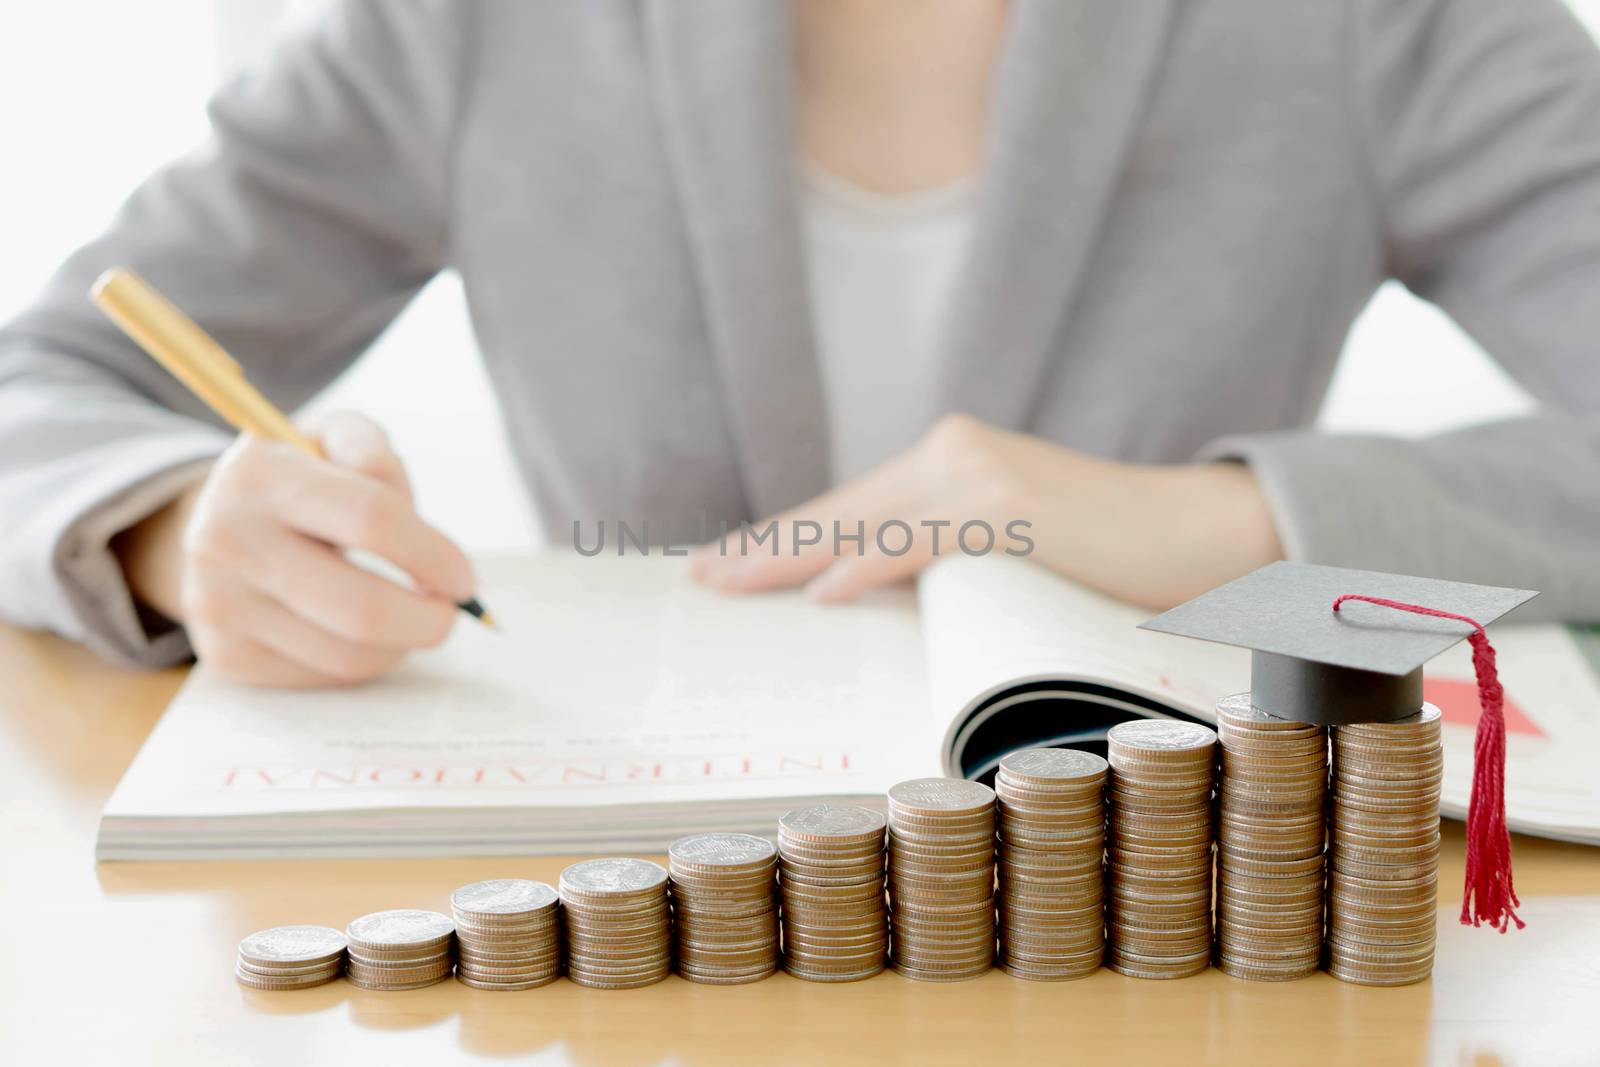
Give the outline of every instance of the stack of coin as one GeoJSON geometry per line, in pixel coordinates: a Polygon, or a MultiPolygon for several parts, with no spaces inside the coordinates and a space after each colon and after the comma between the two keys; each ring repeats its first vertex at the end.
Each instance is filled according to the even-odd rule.
{"type": "Polygon", "coordinates": [[[1402,985],[1428,978],[1434,957],[1439,845],[1439,799],[1443,762],[1438,708],[1425,704],[1420,714],[1395,722],[1334,727],[1332,801],[1329,831],[1327,966],[1335,978],[1370,985],[1402,985]]]}
{"type": "Polygon", "coordinates": [[[1211,955],[1212,799],[1217,734],[1204,726],[1168,720],[1139,720],[1115,725],[1108,733],[1109,767],[1107,847],[1107,966],[1125,975],[1146,978],[1178,978],[1206,970],[1211,955]]]}
{"type": "Polygon", "coordinates": [[[982,784],[959,779],[927,778],[900,783],[888,792],[888,881],[891,923],[891,957],[894,968],[906,977],[931,981],[955,981],[979,976],[992,967],[995,950],[994,883],[995,792],[982,784]]]}
{"type": "Polygon", "coordinates": [[[845,982],[870,977],[884,970],[888,942],[888,922],[885,898],[885,848],[886,820],[882,814],[863,807],[824,805],[790,811],[780,819],[778,837],[785,969],[798,977],[815,981],[845,982]]]}
{"type": "Polygon", "coordinates": [[[667,871],[655,862],[629,858],[610,858],[585,861],[569,866],[561,873],[559,888],[566,939],[568,973],[572,981],[585,986],[610,989],[642,987],[660,981],[670,973],[672,954],[667,871]]]}
{"type": "Polygon", "coordinates": [[[236,978],[240,984],[254,989],[271,990],[302,989],[324,984],[337,978],[343,972],[347,940],[345,935],[330,927],[311,925],[291,925],[258,931],[240,942],[236,966],[236,978]]]}
{"type": "Polygon", "coordinates": [[[1221,756],[1216,893],[1217,965],[1232,977],[1255,980],[1290,980],[1316,972],[1322,955],[1325,797],[1327,773],[1327,735],[1322,727],[1279,718],[1253,707],[1248,692],[1226,698],[1217,705],[1221,756]]]}
{"type": "Polygon", "coordinates": [[[559,976],[561,969],[559,902],[556,891],[546,883],[522,879],[497,879],[468,884],[456,890],[451,897],[458,947],[457,980],[472,987],[497,990],[519,990],[544,985],[559,976]]]}
{"type": "Polygon", "coordinates": [[[758,981],[776,972],[779,962],[779,925],[776,883],[777,853],[773,844],[764,838],[742,833],[707,833],[681,838],[669,846],[669,872],[678,972],[688,980],[710,984],[737,984],[758,981]]]}
{"type": "Polygon", "coordinates": [[[1030,749],[1004,756],[997,771],[999,880],[999,964],[1011,975],[1028,979],[1059,980],[1083,977],[1101,966],[1104,948],[1104,787],[1107,775],[1107,761],[1092,753],[1066,749],[1030,749]]]}
{"type": "Polygon", "coordinates": [[[390,991],[420,988],[442,982],[453,970],[454,924],[449,917],[434,911],[414,909],[399,909],[368,914],[351,922],[346,931],[348,942],[348,977],[351,983],[366,989],[390,991]]]}

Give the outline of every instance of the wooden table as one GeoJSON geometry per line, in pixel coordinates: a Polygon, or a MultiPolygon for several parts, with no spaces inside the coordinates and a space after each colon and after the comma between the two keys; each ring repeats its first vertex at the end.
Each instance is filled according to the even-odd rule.
{"type": "Polygon", "coordinates": [[[957,985],[913,984],[891,974],[847,986],[807,984],[782,975],[745,987],[699,987],[676,978],[639,992],[588,991],[565,981],[520,994],[476,991],[452,982],[414,993],[369,993],[340,982],[308,991],[258,994],[235,986],[230,972],[238,938],[260,927],[297,921],[339,926],[364,911],[403,906],[445,908],[452,887],[485,877],[526,876],[553,882],[565,861],[559,858],[94,864],[92,846],[98,810],[182,678],[180,670],[145,675],[111,668],[62,641],[0,627],[0,817],[5,848],[0,897],[6,963],[0,975],[0,1063],[396,1063],[510,1060],[597,1065],[897,1062],[1195,1064],[1600,1064],[1600,850],[1519,837],[1516,871],[1530,928],[1508,936],[1458,926],[1453,907],[1463,859],[1460,826],[1446,826],[1438,962],[1432,982],[1399,989],[1358,988],[1321,975],[1287,984],[1250,984],[1214,972],[1176,982],[1135,981],[1104,971],[1072,984],[1027,983],[998,973],[957,985]]]}

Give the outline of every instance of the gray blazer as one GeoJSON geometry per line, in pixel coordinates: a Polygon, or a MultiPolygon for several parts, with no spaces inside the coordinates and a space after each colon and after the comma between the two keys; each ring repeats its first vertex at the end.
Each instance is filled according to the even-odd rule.
{"type": "MultiPolygon", "coordinates": [[[[975,243],[947,319],[937,385],[941,405],[1097,454],[1150,464],[1235,456],[1259,474],[1292,558],[1544,589],[1524,617],[1600,617],[1600,69],[1593,43],[1556,0],[1018,0],[997,75],[975,243]],[[1545,414],[1419,441],[1310,431],[1352,317],[1390,276],[1447,309],[1545,404],[1545,414]]],[[[145,634],[105,545],[109,536],[152,510],[228,439],[206,412],[99,317],[84,296],[97,271],[128,263],[190,311],[281,404],[299,405],[348,365],[436,271],[458,269],[522,471],[554,536],[570,535],[572,519],[742,520],[794,504],[828,485],[826,428],[797,232],[786,5],[775,0],[351,0],[215,97],[211,143],[149,179],[106,233],[69,259],[34,305],[0,334],[0,605],[11,619],[88,640],[108,653],[154,664],[186,655],[182,633],[145,634]]]]}

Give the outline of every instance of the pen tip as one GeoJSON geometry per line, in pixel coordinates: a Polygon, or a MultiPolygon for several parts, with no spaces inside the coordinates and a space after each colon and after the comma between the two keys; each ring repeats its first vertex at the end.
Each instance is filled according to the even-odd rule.
{"type": "Polygon", "coordinates": [[[499,628],[491,613],[475,598],[471,598],[459,603],[458,607],[463,611],[471,615],[488,628],[495,629],[499,628]]]}

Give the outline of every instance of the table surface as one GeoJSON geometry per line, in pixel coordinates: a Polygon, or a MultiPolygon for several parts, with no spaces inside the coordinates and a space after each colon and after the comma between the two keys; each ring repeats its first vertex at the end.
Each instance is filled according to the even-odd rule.
{"type": "Polygon", "coordinates": [[[747,987],[701,987],[675,977],[642,991],[591,991],[565,982],[516,994],[473,990],[452,982],[410,993],[372,993],[338,982],[308,991],[266,993],[243,990],[231,979],[236,942],[253,929],[292,922],[342,926],[355,915],[392,906],[447,909],[453,887],[487,877],[525,876],[555,882],[563,858],[98,864],[91,857],[98,810],[183,677],[182,672],[136,673],[111,667],[59,639],[0,628],[0,822],[7,852],[0,892],[8,960],[0,976],[0,1060],[9,1063],[397,1063],[496,1060],[612,1065],[820,1062],[1098,1062],[1161,1063],[1600,1064],[1600,850],[1519,836],[1515,864],[1529,928],[1506,936],[1459,926],[1452,905],[1463,865],[1460,825],[1446,824],[1438,960],[1432,981],[1393,990],[1346,985],[1322,974],[1288,984],[1248,984],[1212,971],[1183,981],[1136,981],[1103,970],[1076,983],[1028,983],[997,972],[960,985],[915,984],[892,974],[845,986],[804,983],[781,974],[747,987]]]}

